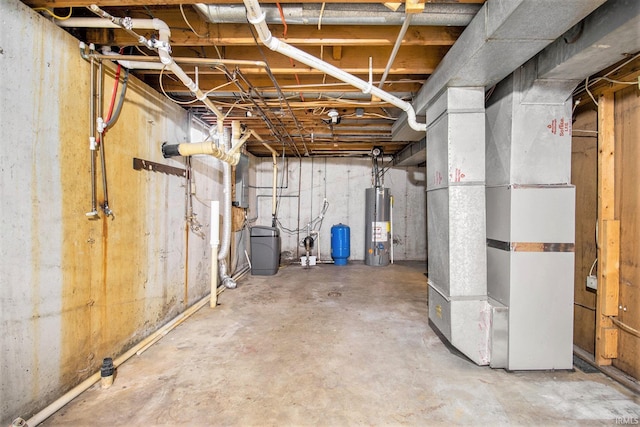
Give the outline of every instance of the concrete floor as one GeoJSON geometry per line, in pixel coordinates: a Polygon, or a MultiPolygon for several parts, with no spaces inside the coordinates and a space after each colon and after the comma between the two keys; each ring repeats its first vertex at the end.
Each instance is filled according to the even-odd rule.
{"type": "Polygon", "coordinates": [[[166,425],[204,426],[215,425],[252,426],[442,425],[446,424],[487,425],[611,425],[622,420],[639,420],[640,398],[601,373],[567,372],[508,372],[478,366],[449,351],[427,324],[426,281],[423,264],[403,263],[377,269],[356,262],[345,267],[325,265],[305,269],[294,265],[282,268],[276,276],[245,276],[237,289],[221,293],[217,310],[206,306],[140,356],[135,356],[119,367],[113,386],[107,390],[95,385],[49,419],[44,425],[139,426],[166,425]]]}

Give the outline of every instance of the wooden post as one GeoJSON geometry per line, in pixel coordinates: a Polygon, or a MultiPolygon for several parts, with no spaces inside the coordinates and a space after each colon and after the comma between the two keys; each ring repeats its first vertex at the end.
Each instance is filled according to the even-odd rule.
{"type": "Polygon", "coordinates": [[[614,97],[611,92],[600,96],[598,102],[598,205],[597,209],[598,241],[597,251],[598,265],[598,284],[596,306],[596,326],[595,361],[600,365],[610,365],[613,358],[617,358],[618,331],[609,317],[618,315],[620,222],[615,219],[615,155],[614,120],[614,97]]]}

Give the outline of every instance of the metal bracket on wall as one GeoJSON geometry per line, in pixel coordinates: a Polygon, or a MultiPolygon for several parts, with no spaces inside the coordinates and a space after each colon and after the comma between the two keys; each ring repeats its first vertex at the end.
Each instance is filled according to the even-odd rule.
{"type": "Polygon", "coordinates": [[[150,161],[137,158],[133,158],[133,169],[138,170],[144,170],[154,172],[164,173],[169,175],[173,175],[181,177],[187,177],[187,170],[158,163],[150,161]]]}

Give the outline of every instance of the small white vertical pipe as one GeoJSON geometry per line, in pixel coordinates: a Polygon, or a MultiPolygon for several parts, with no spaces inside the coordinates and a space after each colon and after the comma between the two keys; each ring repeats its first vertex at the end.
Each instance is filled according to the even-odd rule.
{"type": "Polygon", "coordinates": [[[390,235],[391,233],[390,240],[390,261],[392,265],[394,262],[394,251],[393,230],[393,205],[394,203],[393,196],[390,196],[390,235]]]}
{"type": "Polygon", "coordinates": [[[210,225],[211,233],[210,239],[211,253],[211,288],[210,307],[215,308],[217,304],[217,293],[218,271],[218,259],[219,235],[219,201],[211,201],[211,221],[210,225]]]}

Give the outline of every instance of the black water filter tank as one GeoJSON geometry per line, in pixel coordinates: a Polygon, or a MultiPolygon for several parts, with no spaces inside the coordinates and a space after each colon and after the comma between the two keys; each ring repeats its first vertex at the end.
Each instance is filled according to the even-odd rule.
{"type": "Polygon", "coordinates": [[[279,269],[280,257],[280,249],[281,245],[279,231],[276,227],[254,226],[250,230],[251,272],[252,275],[276,275],[279,269]]]}

